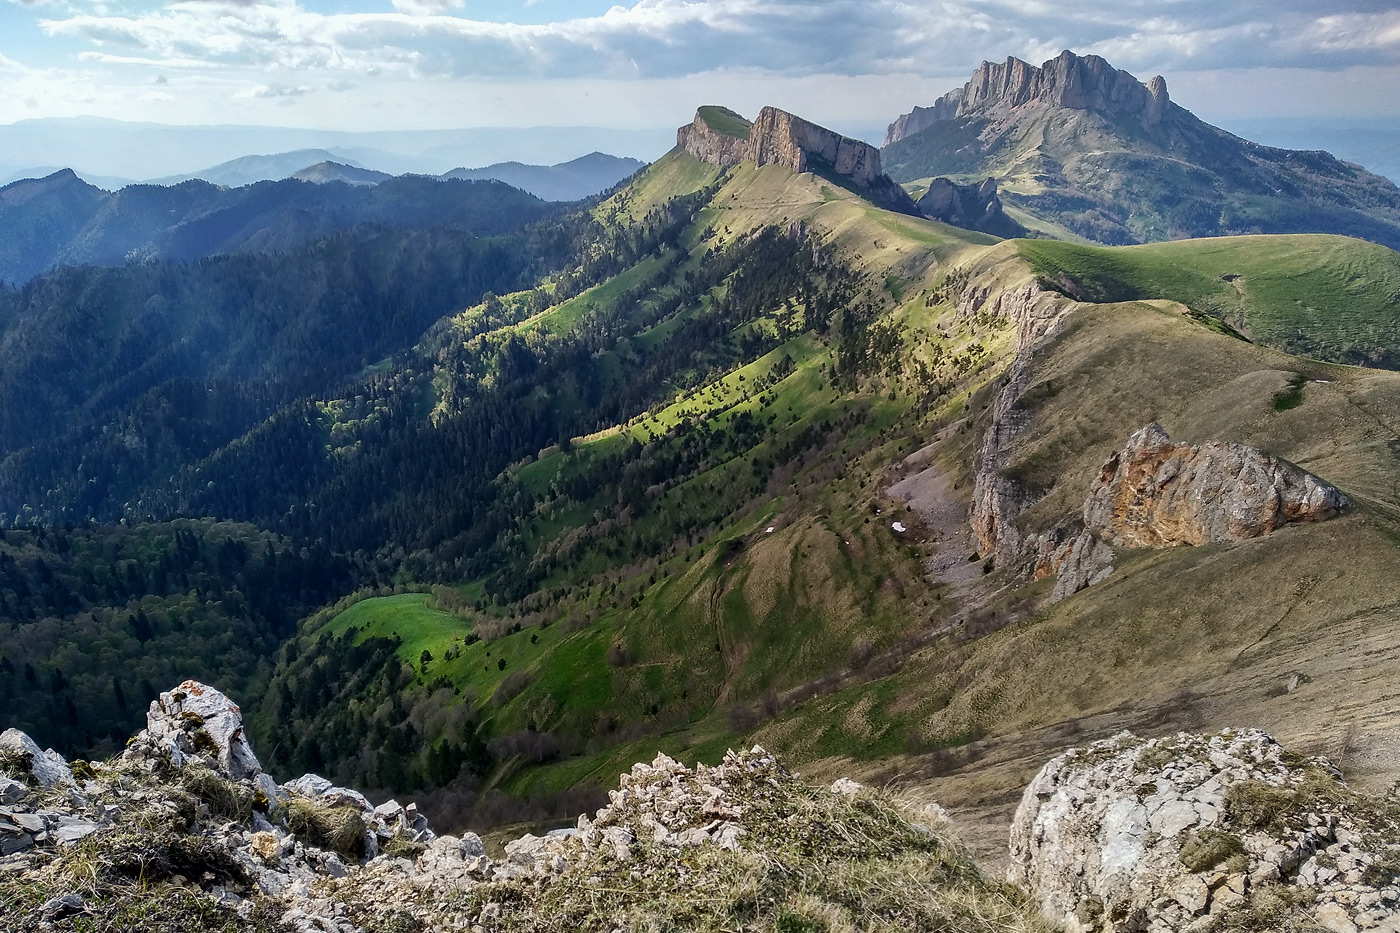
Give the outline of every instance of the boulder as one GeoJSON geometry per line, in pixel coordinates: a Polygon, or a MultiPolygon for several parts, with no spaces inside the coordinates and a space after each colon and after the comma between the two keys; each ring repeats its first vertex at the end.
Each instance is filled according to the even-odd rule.
{"type": "MultiPolygon", "coordinates": [[[[9,778],[22,780],[31,779],[41,787],[45,788],[73,783],[72,773],[63,757],[51,749],[41,750],[37,743],[25,733],[15,728],[9,728],[0,734],[0,769],[9,772],[9,778]]],[[[7,798],[15,796],[15,791],[9,788],[10,781],[0,788],[0,792],[7,798]]]]}
{"type": "Polygon", "coordinates": [[[1268,534],[1291,522],[1319,521],[1341,514],[1350,504],[1340,491],[1297,466],[1240,443],[1210,443],[1198,446],[1174,443],[1159,425],[1152,423],[1134,433],[1123,449],[1110,457],[1094,481],[1083,508],[1084,525],[1120,547],[1154,547],[1239,541],[1268,534]]]}
{"type": "Polygon", "coordinates": [[[216,688],[189,679],[170,692],[162,693],[151,704],[147,714],[147,729],[137,735],[136,746],[149,744],[169,754],[172,766],[182,767],[186,759],[193,756],[203,756],[222,776],[235,780],[254,779],[262,770],[244,734],[244,725],[240,708],[216,688]]]}
{"type": "Polygon", "coordinates": [[[1363,868],[1397,857],[1394,820],[1380,806],[1369,810],[1363,798],[1350,793],[1326,760],[1289,755],[1263,731],[1225,731],[1209,737],[1184,733],[1144,742],[1129,733],[1066,752],[1045,765],[1025,790],[1011,828],[1009,881],[1025,889],[1050,920],[1070,931],[1147,931],[1151,933],[1195,929],[1232,911],[1248,908],[1257,895],[1266,903],[1298,903],[1305,912],[1326,907],[1328,916],[1355,921],[1363,904],[1371,905],[1370,926],[1396,919],[1396,901],[1383,899],[1384,878],[1368,880],[1363,868]],[[1288,885],[1293,891],[1261,894],[1265,888],[1288,885]],[[1357,867],[1351,875],[1325,866],[1357,867]]]}

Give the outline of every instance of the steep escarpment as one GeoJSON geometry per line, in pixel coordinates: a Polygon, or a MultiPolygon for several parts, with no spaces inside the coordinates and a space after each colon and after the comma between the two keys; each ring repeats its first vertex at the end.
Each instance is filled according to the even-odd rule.
{"type": "Polygon", "coordinates": [[[1400,190],[1388,180],[1321,152],[1296,152],[1257,145],[1201,121],[1171,99],[1161,76],[1143,82],[1099,57],[1068,52],[1037,66],[1013,58],[1001,63],[984,62],[964,85],[928,106],[904,114],[888,128],[882,153],[886,172],[902,183],[940,175],[990,175],[996,178],[1008,203],[1092,240],[1114,245],[1244,233],[1342,233],[1400,247],[1400,190]]]}
{"type": "Polygon", "coordinates": [[[938,122],[974,115],[986,116],[1001,115],[1032,102],[1047,107],[1089,111],[1136,118],[1147,128],[1160,123],[1170,102],[1165,79],[1158,74],[1145,84],[1126,71],[1117,69],[1097,55],[1079,56],[1067,50],[1038,68],[1011,56],[1003,63],[983,62],[964,86],[953,90],[927,108],[916,108],[889,125],[884,142],[885,147],[926,129],[938,122]]]}
{"type": "Polygon", "coordinates": [[[843,135],[774,107],[764,107],[752,124],[732,111],[718,107],[700,108],[693,123],[677,129],[677,146],[700,160],[725,167],[748,161],[758,166],[781,165],[796,173],[815,172],[827,175],[853,188],[865,197],[888,209],[914,214],[918,213],[909,197],[882,172],[880,151],[876,147],[843,135]]]}

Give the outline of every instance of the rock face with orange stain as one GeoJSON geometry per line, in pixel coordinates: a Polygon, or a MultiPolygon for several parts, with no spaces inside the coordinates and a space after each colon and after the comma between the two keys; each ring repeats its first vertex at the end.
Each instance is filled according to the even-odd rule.
{"type": "Polygon", "coordinates": [[[1155,422],[1139,430],[1105,463],[1083,507],[1084,525],[1118,547],[1159,547],[1240,541],[1265,535],[1289,523],[1326,520],[1348,509],[1348,500],[1339,490],[1296,466],[1251,447],[1235,443],[1210,443],[1197,446],[1175,443],[1155,422]]]}

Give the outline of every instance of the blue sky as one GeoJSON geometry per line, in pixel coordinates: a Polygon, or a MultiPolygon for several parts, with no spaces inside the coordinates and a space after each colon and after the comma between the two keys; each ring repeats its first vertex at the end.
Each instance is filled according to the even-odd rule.
{"type": "Polygon", "coordinates": [[[1099,54],[1143,78],[1164,73],[1175,100],[1216,122],[1244,116],[1335,115],[1400,119],[1400,2],[1375,0],[1084,0],[1071,4],[1031,0],[651,0],[619,5],[591,0],[98,0],[0,0],[0,124],[33,117],[91,115],[179,124],[234,123],[338,129],[416,129],[479,126],[576,125],[643,127],[678,125],[702,102],[723,103],[749,113],[769,102],[833,124],[882,123],[964,81],[979,61],[1013,55],[1038,63],[1066,48],[1099,54]]]}

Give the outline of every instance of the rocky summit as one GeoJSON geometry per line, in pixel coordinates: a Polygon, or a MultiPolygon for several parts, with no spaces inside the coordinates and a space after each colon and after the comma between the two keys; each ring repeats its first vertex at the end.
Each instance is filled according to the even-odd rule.
{"type": "Polygon", "coordinates": [[[1027,104],[1128,115],[1150,127],[1160,122],[1170,101],[1164,77],[1157,75],[1145,84],[1096,55],[1079,56],[1067,50],[1038,68],[1012,56],[1003,63],[982,62],[965,86],[952,90],[926,109],[917,107],[888,126],[883,145],[887,146],[923,130],[937,122],[975,114],[1003,113],[1027,104]]]}
{"type": "Polygon", "coordinates": [[[864,196],[886,208],[916,214],[912,200],[882,172],[880,149],[773,107],[764,107],[752,123],[730,110],[713,107],[701,107],[692,123],[677,129],[677,147],[698,159],[724,168],[748,161],[756,166],[779,165],[798,173],[813,171],[825,172],[851,186],[864,196]]]}
{"type": "Polygon", "coordinates": [[[1351,792],[1326,760],[1292,756],[1258,730],[1140,740],[1126,733],[1056,757],[1027,786],[1011,830],[1009,886],[984,878],[959,846],[946,812],[931,803],[917,808],[844,777],[827,786],[805,783],[762,748],[727,753],[718,765],[688,767],[663,754],[624,773],[605,807],[567,827],[514,839],[493,856],[477,835],[437,836],[412,804],[371,804],[363,795],[311,774],[280,784],[264,772],[244,738],[238,707],[215,688],[189,680],[151,704],[147,724],[120,757],[106,762],[66,761],[14,729],[0,739],[0,929],[205,929],[342,933],[388,930],[551,931],[655,929],[952,929],[972,931],[1127,931],[1319,929],[1343,933],[1400,930],[1400,804],[1351,792]]]}
{"type": "Polygon", "coordinates": [[[245,738],[238,706],[215,688],[188,680],[151,703],[147,725],[120,756],[107,762],[66,761],[15,729],[0,738],[0,929],[108,930],[199,929],[348,933],[390,930],[557,931],[655,928],[788,929],[821,921],[856,926],[875,915],[914,929],[952,920],[965,930],[1048,930],[1023,898],[980,876],[952,840],[941,809],[910,809],[847,779],[828,787],[804,783],[761,748],[726,755],[718,766],[688,768],[662,754],[624,774],[606,807],[568,827],[511,841],[493,858],[477,835],[436,835],[412,803],[371,804],[362,794],[311,774],[280,784],[263,770],[245,738]]]}

